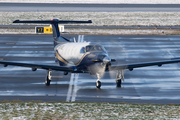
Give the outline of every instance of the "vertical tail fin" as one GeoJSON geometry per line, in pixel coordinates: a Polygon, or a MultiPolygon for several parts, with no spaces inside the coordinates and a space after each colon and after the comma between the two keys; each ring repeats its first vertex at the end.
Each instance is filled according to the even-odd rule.
{"type": "Polygon", "coordinates": [[[58,38],[60,35],[60,33],[59,28],[57,23],[53,23],[55,24],[51,24],[53,29],[53,37],[54,37],[58,38]]]}
{"type": "Polygon", "coordinates": [[[52,19],[50,20],[39,20],[25,21],[16,20],[12,23],[31,23],[46,24],[51,24],[53,29],[53,33],[54,45],[55,46],[58,44],[64,42],[62,43],[66,42],[70,42],[71,41],[61,36],[60,33],[59,29],[58,24],[66,24],[71,23],[69,24],[75,23],[73,24],[82,23],[92,23],[92,22],[91,20],[85,21],[70,21],[64,20],[52,19]]]}

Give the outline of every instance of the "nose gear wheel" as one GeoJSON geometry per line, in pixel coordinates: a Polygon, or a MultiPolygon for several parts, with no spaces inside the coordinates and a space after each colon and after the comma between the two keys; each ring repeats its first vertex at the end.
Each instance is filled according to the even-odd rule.
{"type": "Polygon", "coordinates": [[[96,85],[96,86],[99,90],[101,86],[100,75],[98,73],[96,74],[98,79],[97,78],[96,85]]]}
{"type": "Polygon", "coordinates": [[[99,90],[101,86],[101,81],[97,81],[96,84],[96,86],[99,90]]]}

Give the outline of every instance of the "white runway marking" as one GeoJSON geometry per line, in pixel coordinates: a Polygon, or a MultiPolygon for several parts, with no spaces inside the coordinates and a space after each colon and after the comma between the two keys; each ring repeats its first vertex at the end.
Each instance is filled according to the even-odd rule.
{"type": "Polygon", "coordinates": [[[74,87],[71,101],[73,101],[71,102],[75,101],[77,92],[78,90],[77,84],[79,75],[78,73],[73,76],[75,76],[74,87]]]}
{"type": "Polygon", "coordinates": [[[70,84],[69,82],[69,87],[66,100],[68,103],[70,100],[70,99],[72,92],[72,88],[74,77],[75,74],[73,73],[71,73],[70,84]]]}
{"type": "MultiPolygon", "coordinates": [[[[78,74],[72,73],[71,74],[71,75],[69,87],[66,100],[67,102],[71,101],[75,101],[76,100],[76,96],[78,89],[77,85],[79,74],[77,73],[78,74]],[[74,84],[74,88],[73,86],[74,84]]],[[[78,37],[78,41],[76,42],[84,42],[84,35],[79,35],[78,37]]]]}

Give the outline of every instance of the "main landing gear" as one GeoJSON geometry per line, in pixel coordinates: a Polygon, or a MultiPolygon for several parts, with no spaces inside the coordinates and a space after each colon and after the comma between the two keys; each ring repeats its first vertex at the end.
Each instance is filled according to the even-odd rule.
{"type": "Polygon", "coordinates": [[[118,70],[117,73],[116,77],[116,81],[117,87],[121,87],[122,79],[124,82],[124,74],[123,70],[118,70]]]}
{"type": "Polygon", "coordinates": [[[51,81],[51,70],[47,70],[46,72],[45,83],[46,86],[49,86],[51,81]]]}
{"type": "MultiPolygon", "coordinates": [[[[49,86],[51,81],[52,76],[51,75],[51,70],[46,70],[45,85],[48,86],[49,86]]],[[[67,75],[68,73],[69,72],[64,72],[64,75],[67,75]]]]}

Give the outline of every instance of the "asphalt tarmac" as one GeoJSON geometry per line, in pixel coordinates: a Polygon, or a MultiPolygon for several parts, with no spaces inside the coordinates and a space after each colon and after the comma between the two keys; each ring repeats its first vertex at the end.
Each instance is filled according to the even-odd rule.
{"type": "MultiPolygon", "coordinates": [[[[180,29],[180,26],[137,26],[139,25],[135,26],[87,26],[71,25],[64,25],[65,28],[80,28],[95,29],[156,29],[154,28],[161,29],[180,29]]],[[[0,25],[0,28],[35,28],[37,25],[0,25]]],[[[47,27],[45,26],[49,27],[49,25],[38,25],[38,26],[47,27]]]]}
{"type": "Polygon", "coordinates": [[[48,3],[6,3],[0,2],[0,11],[3,12],[149,12],[171,12],[180,11],[180,4],[66,4],[48,3]]]}
{"type": "MultiPolygon", "coordinates": [[[[116,102],[139,103],[169,104],[171,103],[180,104],[180,65],[180,64],[172,64],[164,65],[161,67],[156,66],[134,69],[133,71],[125,70],[125,80],[122,84],[122,88],[117,88],[115,81],[115,72],[105,73],[104,77],[101,79],[102,85],[100,90],[95,87],[96,79],[92,76],[88,74],[69,74],[65,77],[62,72],[52,71],[52,81],[50,86],[46,86],[44,82],[45,78],[45,70],[30,71],[32,69],[27,68],[12,66],[3,67],[3,65],[0,65],[0,100],[19,100],[28,101],[32,100],[39,101],[75,101],[98,102],[116,102]]],[[[83,35],[79,36],[75,35],[66,35],[63,37],[71,38],[75,37],[77,41],[96,42],[104,46],[107,50],[110,57],[118,60],[114,64],[124,64],[150,61],[165,60],[176,57],[180,57],[180,36],[157,36],[143,35],[145,36],[137,35],[129,35],[127,36],[123,35],[111,36],[83,35]]],[[[56,65],[54,61],[54,57],[52,35],[0,35],[0,60],[29,63],[48,64],[56,65]]]]}

